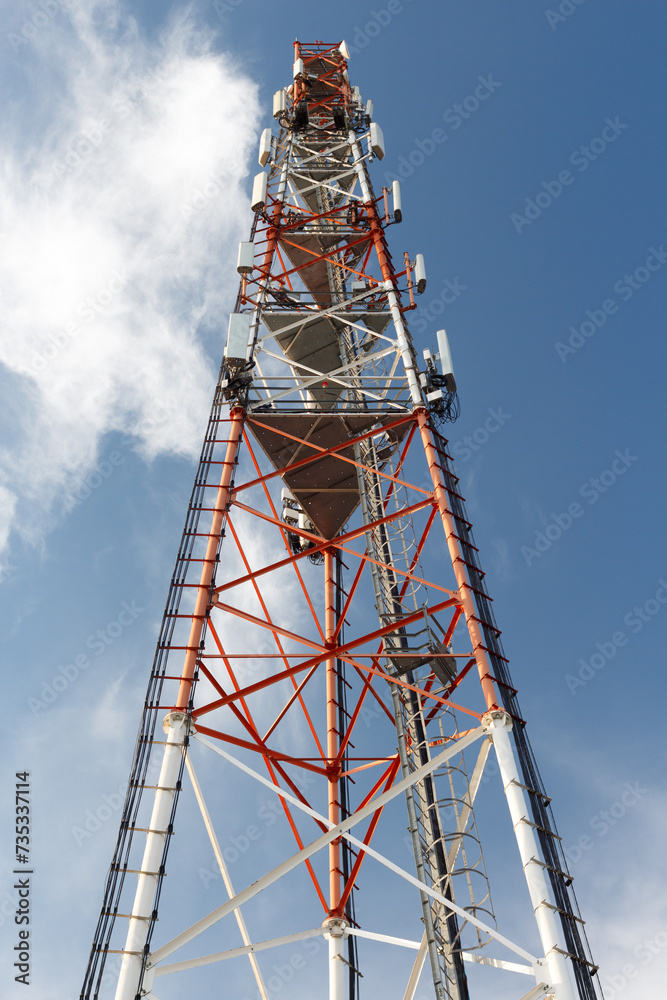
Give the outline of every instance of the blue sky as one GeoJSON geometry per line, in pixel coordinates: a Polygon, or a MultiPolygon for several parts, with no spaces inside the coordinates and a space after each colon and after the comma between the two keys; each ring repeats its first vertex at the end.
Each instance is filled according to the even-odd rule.
{"type": "MultiPolygon", "coordinates": [[[[249,193],[259,130],[271,124],[271,95],[290,81],[293,39],[346,39],[351,47],[350,77],[374,103],[388,153],[372,170],[376,190],[392,176],[402,177],[404,222],[391,232],[393,255],[424,253],[429,282],[411,326],[418,350],[434,345],[437,328],[448,329],[463,410],[450,436],[516,686],[576,879],[578,898],[610,998],[655,996],[665,976],[667,911],[657,886],[664,884],[665,771],[662,726],[667,577],[661,496],[665,481],[663,379],[667,233],[664,212],[664,6],[657,2],[435,2],[303,4],[265,0],[211,3],[2,2],[0,209],[2,443],[0,449],[0,636],[9,709],[2,755],[2,844],[12,845],[14,772],[32,773],[35,838],[33,999],[46,1000],[78,993],[118,822],[113,804],[127,774],[144,692],[236,284],[235,245],[250,229],[249,193]],[[83,835],[87,816],[112,814],[83,835]],[[628,784],[637,792],[631,805],[622,806],[628,784]]],[[[9,983],[14,928],[4,906],[0,928],[0,964],[9,983]]],[[[0,896],[11,900],[11,871],[6,866],[0,896]]]]}

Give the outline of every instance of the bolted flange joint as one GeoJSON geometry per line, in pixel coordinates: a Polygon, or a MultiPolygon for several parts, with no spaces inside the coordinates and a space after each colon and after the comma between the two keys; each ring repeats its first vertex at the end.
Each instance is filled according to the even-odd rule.
{"type": "Polygon", "coordinates": [[[337,939],[345,937],[349,926],[348,922],[344,919],[339,917],[329,917],[323,922],[322,926],[324,930],[325,937],[337,939]]]}
{"type": "Polygon", "coordinates": [[[184,735],[190,735],[196,732],[194,725],[191,720],[188,720],[186,713],[176,710],[166,715],[163,721],[163,729],[166,735],[171,730],[185,723],[186,727],[184,735]]]}
{"type": "Polygon", "coordinates": [[[513,721],[508,712],[503,709],[494,709],[485,713],[481,718],[482,727],[487,734],[493,736],[493,729],[504,728],[509,732],[513,727],[513,721]]]}

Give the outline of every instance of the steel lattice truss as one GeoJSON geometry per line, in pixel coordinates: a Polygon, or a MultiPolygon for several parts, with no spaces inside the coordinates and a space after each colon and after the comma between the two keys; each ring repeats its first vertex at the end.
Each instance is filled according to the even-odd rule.
{"type": "Polygon", "coordinates": [[[309,941],[313,956],[302,993],[290,984],[291,995],[342,998],[383,995],[413,1000],[421,983],[432,996],[457,1000],[486,994],[475,974],[483,965],[511,984],[509,997],[595,1000],[597,984],[567,868],[511,680],[464,504],[439,425],[453,413],[454,385],[429,362],[421,372],[406,321],[425,282],[422,263],[405,253],[397,270],[388,249],[387,229],[400,220],[400,191],[373,193],[368,164],[383,153],[382,135],[348,78],[345,44],[295,43],[294,83],[275,97],[276,136],[266,129],[260,144],[261,173],[254,182],[252,240],[239,249],[241,284],[154,661],[119,835],[81,997],[171,997],[192,994],[268,998],[297,974],[283,956],[309,941]],[[529,936],[496,923],[474,810],[492,747],[511,814],[496,819],[509,843],[507,857],[538,926],[529,936]],[[237,892],[229,865],[236,864],[248,887],[237,892]],[[525,874],[516,862],[513,826],[525,874]],[[364,969],[364,949],[371,949],[370,972],[364,969]],[[256,821],[239,828],[244,811],[256,821]]]}

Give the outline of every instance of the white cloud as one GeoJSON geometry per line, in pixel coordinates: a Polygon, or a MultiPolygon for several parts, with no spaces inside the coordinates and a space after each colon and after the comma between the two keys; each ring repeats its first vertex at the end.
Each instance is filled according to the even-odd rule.
{"type": "Polygon", "coordinates": [[[242,185],[258,119],[255,85],[242,76],[227,56],[213,52],[211,35],[195,27],[188,12],[179,14],[156,46],[143,41],[134,20],[121,14],[117,0],[71,2],[16,53],[16,71],[26,73],[22,107],[7,110],[0,150],[0,361],[8,419],[0,461],[3,543],[10,528],[37,544],[52,524],[65,495],[91,471],[104,433],[118,431],[135,435],[138,448],[147,460],[161,453],[197,455],[216,372],[205,351],[207,333],[215,355],[236,286],[233,264],[234,247],[247,231],[250,213],[242,185]]]}

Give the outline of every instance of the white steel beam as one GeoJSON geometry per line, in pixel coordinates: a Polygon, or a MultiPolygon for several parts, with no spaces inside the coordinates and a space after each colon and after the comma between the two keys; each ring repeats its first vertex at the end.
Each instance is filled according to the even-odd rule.
{"type": "MultiPolygon", "coordinates": [[[[229,899],[234,897],[235,893],[228,869],[207,809],[206,804],[189,755],[185,755],[185,762],[202,816],[229,899]]],[[[269,995],[256,959],[253,953],[254,949],[241,911],[239,907],[235,912],[235,916],[244,945],[249,948],[248,956],[257,985],[262,1000],[269,1000],[269,995]]]]}
{"type": "Polygon", "coordinates": [[[553,1000],[555,995],[546,984],[540,982],[540,984],[523,996],[520,1000],[553,1000]]]}
{"type": "MultiPolygon", "coordinates": [[[[379,285],[375,288],[370,288],[346,299],[344,303],[336,303],[326,309],[321,309],[307,303],[303,303],[304,310],[311,313],[311,319],[315,321],[327,316],[335,318],[341,318],[337,315],[342,312],[343,308],[354,303],[359,303],[379,289],[379,285]]],[[[283,334],[310,322],[310,319],[300,318],[293,323],[281,329],[279,333],[283,334]]],[[[377,334],[373,334],[393,344],[398,343],[388,337],[377,334]]],[[[277,312],[277,310],[268,309],[264,312],[270,315],[277,312]]],[[[376,315],[380,315],[388,310],[377,310],[376,315]]],[[[347,324],[353,326],[359,325],[351,322],[347,324]]],[[[265,288],[266,286],[260,283],[260,287],[265,288]]],[[[364,328],[364,332],[372,332],[364,328]]],[[[270,338],[276,334],[269,334],[270,338]]]]}
{"type": "MultiPolygon", "coordinates": [[[[419,781],[422,775],[432,771],[434,759],[442,762],[442,754],[419,768],[388,791],[379,796],[361,810],[349,817],[345,822],[346,828],[341,830],[342,824],[334,828],[351,843],[412,885],[444,904],[448,908],[522,957],[533,963],[540,961],[528,951],[513,942],[463,908],[415,877],[351,834],[349,829],[379,807],[380,800],[394,792],[399,785],[404,789],[419,781]]],[[[265,786],[320,823],[331,826],[327,818],[307,806],[289,793],[278,787],[258,773],[203,737],[195,735],[196,739],[265,786]]],[[[448,759],[462,751],[479,737],[480,730],[474,730],[457,741],[456,747],[444,752],[448,759]]],[[[322,837],[330,837],[331,833],[322,837]]]]}
{"type": "Polygon", "coordinates": [[[137,885],[115,996],[115,1000],[134,1000],[141,974],[144,945],[146,941],[149,922],[152,912],[159,871],[165,844],[171,809],[181,762],[182,749],[188,726],[186,714],[173,711],[164,721],[163,727],[167,735],[159,777],[137,885]]]}
{"type": "Polygon", "coordinates": [[[417,954],[403,998],[403,1000],[414,1000],[415,995],[424,966],[428,952],[428,945],[426,933],[424,933],[421,940],[417,954]]]}
{"type": "Polygon", "coordinates": [[[420,942],[383,934],[350,927],[347,932],[350,935],[403,947],[418,951],[422,947],[420,942]]]}
{"type": "Polygon", "coordinates": [[[285,945],[323,935],[325,930],[321,927],[315,929],[300,932],[265,941],[258,942],[226,951],[176,963],[166,966],[161,966],[154,968],[156,977],[203,966],[247,955],[252,956],[257,952],[285,945]]]}
{"type": "MultiPolygon", "coordinates": [[[[269,402],[288,396],[301,389],[305,389],[325,379],[341,386],[346,389],[353,388],[369,398],[386,402],[390,405],[394,405],[403,410],[404,408],[385,400],[384,396],[353,384],[338,376],[337,373],[349,373],[349,377],[357,377],[356,373],[350,369],[354,366],[345,365],[332,372],[321,372],[300,362],[288,360],[263,347],[261,351],[269,357],[289,365],[293,370],[298,368],[313,375],[310,379],[302,379],[294,373],[295,385],[289,389],[271,396],[269,402]]],[[[383,351],[373,355],[369,355],[359,362],[360,366],[368,362],[380,359],[395,352],[392,348],[388,348],[383,351]]]]}
{"type": "Polygon", "coordinates": [[[469,952],[461,951],[461,957],[467,962],[499,968],[508,971],[534,976],[534,967],[489,957],[469,952]]]}
{"type": "MultiPolygon", "coordinates": [[[[325,316],[346,326],[356,329],[377,339],[384,340],[393,346],[395,351],[398,351],[397,341],[390,337],[376,332],[360,323],[351,321],[348,317],[355,314],[341,312],[340,304],[327,310],[321,310],[316,314],[313,310],[307,318],[301,318],[277,331],[281,336],[293,330],[305,331],[310,324],[325,316]]],[[[276,333],[268,332],[257,340],[259,344],[267,340],[275,339],[276,333]]],[[[346,301],[346,304],[368,296],[373,293],[372,289],[346,301]]],[[[277,310],[263,309],[263,315],[279,315],[277,310]]],[[[284,355],[282,360],[288,363],[284,355]]],[[[309,308],[308,304],[304,303],[305,308],[309,308]]]]}
{"type": "MultiPolygon", "coordinates": [[[[346,834],[354,826],[403,793],[407,788],[442,765],[485,734],[481,727],[456,741],[456,745],[446,750],[415,770],[410,776],[396,783],[393,787],[377,796],[364,806],[335,826],[238,894],[234,898],[213,911],[154,952],[148,959],[148,966],[153,967],[204,931],[267,888],[339,837],[346,834]]],[[[521,954],[532,962],[533,958],[521,949],[521,954]]],[[[429,890],[423,883],[416,883],[420,889],[429,890]]],[[[438,898],[451,905],[445,898],[435,894],[438,898]]],[[[281,789],[273,789],[280,794],[287,795],[281,789]]],[[[233,763],[245,767],[232,758],[233,763]]],[[[132,996],[122,999],[133,1000],[132,996]]],[[[515,951],[518,946],[512,946],[515,951]]]]}
{"type": "Polygon", "coordinates": [[[509,808],[526,880],[545,956],[549,977],[557,1000],[575,1000],[559,932],[543,868],[540,863],[541,851],[530,816],[529,808],[520,779],[509,735],[512,725],[511,717],[504,711],[491,711],[484,718],[484,727],[492,739],[509,808]]]}
{"type": "MultiPolygon", "coordinates": [[[[415,361],[410,346],[409,338],[403,320],[398,295],[390,279],[386,279],[383,284],[390,307],[405,372],[409,385],[412,402],[416,406],[423,406],[424,402],[421,389],[418,382],[415,361]]],[[[373,199],[363,161],[356,135],[352,130],[349,134],[350,142],[355,158],[355,168],[357,172],[365,203],[370,203],[373,199]]]]}
{"type": "MultiPolygon", "coordinates": [[[[344,199],[351,199],[355,201],[362,201],[362,196],[353,194],[352,191],[343,191],[341,187],[336,187],[331,183],[323,181],[315,181],[310,186],[299,189],[295,192],[295,199],[300,196],[303,200],[304,195],[320,188],[329,189],[335,194],[342,195],[344,199]]],[[[339,181],[348,177],[355,173],[354,169],[350,168],[341,172],[331,179],[335,181],[339,181]]],[[[303,176],[298,169],[293,168],[290,172],[290,176],[297,177],[302,180],[312,180],[308,175],[303,176]]]]}

